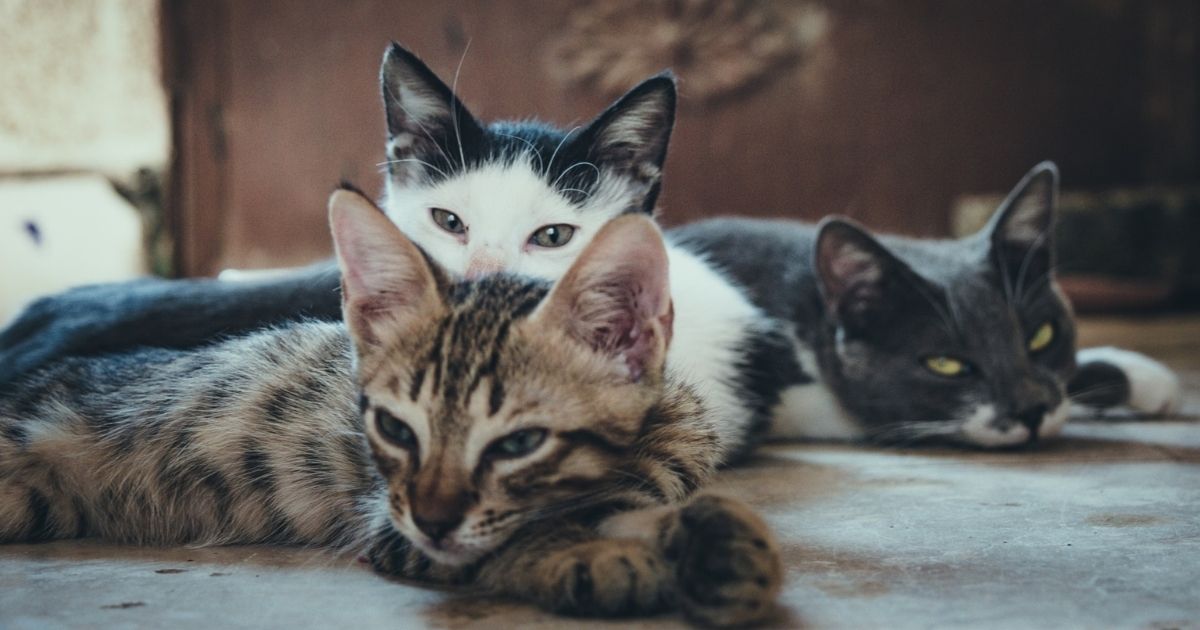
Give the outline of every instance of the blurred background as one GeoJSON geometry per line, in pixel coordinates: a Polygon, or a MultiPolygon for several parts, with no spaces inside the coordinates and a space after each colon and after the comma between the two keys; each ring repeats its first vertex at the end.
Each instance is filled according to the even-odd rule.
{"type": "Polygon", "coordinates": [[[877,229],[941,238],[973,231],[1023,173],[1043,158],[1059,162],[1066,192],[1060,235],[1063,270],[1072,297],[1086,310],[1186,309],[1200,304],[1200,4],[1192,0],[746,0],[612,0],[568,3],[531,0],[204,0],[0,0],[0,322],[32,296],[76,284],[141,275],[205,276],[227,268],[268,268],[301,264],[330,255],[324,201],[333,184],[345,177],[372,191],[381,190],[384,130],[376,73],[386,43],[395,39],[418,53],[448,82],[458,72],[457,91],[480,118],[535,117],[565,125],[586,121],[640,79],[668,67],[680,77],[681,103],[660,207],[667,225],[723,214],[815,219],[830,213],[847,214],[877,229]]]}

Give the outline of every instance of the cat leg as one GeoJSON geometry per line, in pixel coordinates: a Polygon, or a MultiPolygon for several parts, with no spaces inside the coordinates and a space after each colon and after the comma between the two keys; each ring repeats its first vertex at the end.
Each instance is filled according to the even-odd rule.
{"type": "Polygon", "coordinates": [[[692,621],[715,626],[746,625],[770,616],[783,576],[778,549],[766,525],[751,509],[735,500],[704,494],[681,506],[664,506],[625,512],[606,519],[596,531],[566,525],[515,542],[479,573],[483,587],[532,601],[546,609],[563,614],[602,616],[644,615],[677,608],[692,621]]]}
{"type": "Polygon", "coordinates": [[[21,377],[64,357],[93,355],[144,346],[187,348],[199,346],[217,338],[303,318],[334,321],[340,319],[339,274],[336,265],[325,261],[283,276],[244,282],[226,282],[202,279],[171,281],[144,279],[126,282],[83,286],[36,300],[0,329],[0,390],[11,386],[21,377]]]}
{"type": "Polygon", "coordinates": [[[676,585],[676,602],[685,616],[693,621],[712,626],[738,626],[761,621],[773,613],[773,603],[780,589],[783,573],[779,550],[766,524],[753,510],[741,502],[720,496],[705,494],[695,498],[680,508],[658,508],[617,515],[603,524],[601,530],[605,535],[634,537],[652,541],[672,568],[676,585]]]}
{"type": "Polygon", "coordinates": [[[1077,372],[1068,384],[1068,391],[1073,401],[1090,407],[1105,408],[1125,405],[1141,413],[1161,415],[1178,411],[1182,403],[1182,389],[1178,378],[1172,370],[1158,361],[1139,353],[1112,347],[1085,348],[1077,352],[1077,372]]]}
{"type": "Polygon", "coordinates": [[[526,601],[557,614],[599,617],[620,617],[651,614],[673,608],[674,580],[670,568],[654,544],[643,540],[599,538],[595,528],[566,520],[529,528],[471,571],[474,585],[485,592],[526,601]]]}

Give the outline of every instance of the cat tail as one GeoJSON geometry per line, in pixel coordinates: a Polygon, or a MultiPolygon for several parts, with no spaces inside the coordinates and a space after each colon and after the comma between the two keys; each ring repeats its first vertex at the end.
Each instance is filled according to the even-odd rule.
{"type": "Polygon", "coordinates": [[[1109,346],[1080,349],[1077,353],[1077,371],[1068,384],[1068,394],[1073,401],[1084,406],[1099,409],[1126,407],[1140,413],[1154,415],[1169,415],[1179,411],[1183,401],[1180,379],[1170,368],[1158,361],[1140,353],[1109,346]]]}

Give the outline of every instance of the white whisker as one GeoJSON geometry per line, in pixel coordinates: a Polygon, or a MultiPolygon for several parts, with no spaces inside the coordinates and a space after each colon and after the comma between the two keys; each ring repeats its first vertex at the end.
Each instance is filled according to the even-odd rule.
{"type": "Polygon", "coordinates": [[[457,96],[457,84],[462,67],[471,44],[472,40],[468,39],[457,67],[455,73],[451,88],[451,98],[450,102],[451,112],[451,116],[460,155],[460,167],[465,170],[466,166],[465,159],[465,153],[463,147],[460,128],[457,111],[457,105],[459,100],[457,96]]]}
{"type": "Polygon", "coordinates": [[[555,188],[561,179],[569,172],[579,166],[589,166],[595,170],[598,181],[601,176],[600,168],[592,162],[581,161],[571,165],[563,171],[555,181],[551,183],[551,188],[555,188]]]}
{"type": "Polygon", "coordinates": [[[450,178],[443,170],[428,162],[417,158],[402,158],[400,159],[392,159],[376,164],[377,167],[381,167],[390,164],[408,162],[415,162],[420,164],[437,172],[446,178],[450,178]]]}
{"type": "Polygon", "coordinates": [[[554,150],[549,160],[545,165],[542,175],[544,177],[548,176],[549,170],[552,167],[558,152],[574,132],[582,127],[578,125],[566,132],[554,150]]]}

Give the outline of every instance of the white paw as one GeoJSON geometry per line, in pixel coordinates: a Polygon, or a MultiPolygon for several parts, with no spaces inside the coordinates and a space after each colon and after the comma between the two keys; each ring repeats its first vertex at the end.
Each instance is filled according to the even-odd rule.
{"type": "Polygon", "coordinates": [[[1149,414],[1170,414],[1178,411],[1182,404],[1182,388],[1177,375],[1165,365],[1143,354],[1114,347],[1085,348],[1077,352],[1077,361],[1080,365],[1095,361],[1111,364],[1121,369],[1130,383],[1130,399],[1127,404],[1136,411],[1149,414]]]}

